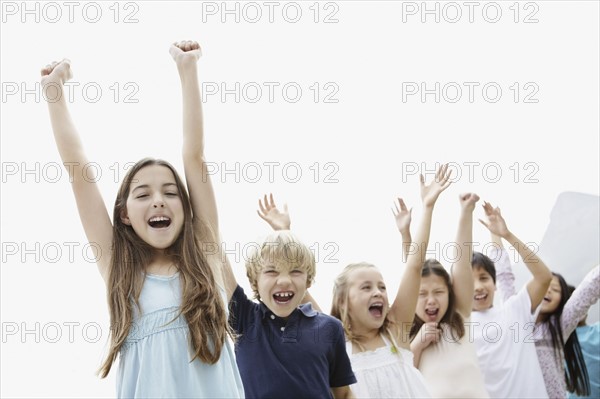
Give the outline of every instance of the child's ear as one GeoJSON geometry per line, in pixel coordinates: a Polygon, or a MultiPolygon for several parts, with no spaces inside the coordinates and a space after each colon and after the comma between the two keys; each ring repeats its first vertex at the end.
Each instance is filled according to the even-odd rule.
{"type": "Polygon", "coordinates": [[[122,209],[120,213],[120,218],[122,222],[123,223],[127,225],[131,226],[131,222],[127,215],[126,209],[122,209]]]}

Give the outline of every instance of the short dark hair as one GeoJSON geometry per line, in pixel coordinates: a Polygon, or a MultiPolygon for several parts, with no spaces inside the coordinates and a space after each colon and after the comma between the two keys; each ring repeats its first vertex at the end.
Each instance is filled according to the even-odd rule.
{"type": "Polygon", "coordinates": [[[487,256],[482,253],[473,251],[473,254],[471,264],[473,268],[481,268],[485,270],[492,278],[495,285],[496,283],[496,270],[494,262],[487,256]]]}

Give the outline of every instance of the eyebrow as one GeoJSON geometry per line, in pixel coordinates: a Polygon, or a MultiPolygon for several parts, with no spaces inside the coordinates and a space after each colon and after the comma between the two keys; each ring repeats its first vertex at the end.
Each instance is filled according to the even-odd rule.
{"type": "MultiPolygon", "coordinates": [[[[143,189],[151,187],[147,184],[142,184],[144,185],[140,185],[131,190],[132,193],[137,190],[139,189],[143,189]]],[[[165,187],[175,186],[177,189],[177,184],[175,183],[166,183],[162,185],[163,189],[165,187]]]]}

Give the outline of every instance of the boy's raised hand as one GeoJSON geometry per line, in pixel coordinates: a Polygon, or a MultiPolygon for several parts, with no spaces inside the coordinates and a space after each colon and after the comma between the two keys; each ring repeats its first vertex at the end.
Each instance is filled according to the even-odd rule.
{"type": "Polygon", "coordinates": [[[174,60],[179,67],[187,63],[194,63],[200,58],[202,54],[201,49],[197,41],[180,41],[172,44],[169,51],[174,60]]]}
{"type": "Polygon", "coordinates": [[[46,84],[50,82],[59,82],[62,84],[67,81],[71,79],[73,75],[70,66],[70,60],[65,58],[59,62],[55,61],[41,69],[41,74],[42,78],[41,81],[42,85],[46,84]]]}
{"type": "Polygon", "coordinates": [[[501,214],[500,208],[498,207],[494,208],[490,203],[484,201],[483,207],[487,220],[487,222],[481,219],[478,220],[492,233],[500,237],[506,237],[509,233],[506,223],[501,214]]]}
{"type": "Polygon", "coordinates": [[[448,170],[448,164],[440,166],[433,181],[428,185],[425,184],[425,180],[423,175],[421,173],[420,178],[421,196],[424,207],[432,207],[435,203],[441,192],[448,188],[451,183],[450,181],[451,171],[448,170]]]}
{"type": "Polygon", "coordinates": [[[259,217],[266,221],[274,230],[289,230],[291,225],[290,217],[288,211],[287,204],[284,204],[284,208],[283,213],[278,209],[274,201],[272,193],[270,194],[268,199],[266,193],[264,196],[264,206],[263,201],[259,199],[259,206],[260,210],[257,210],[259,217]]]}
{"type": "Polygon", "coordinates": [[[401,233],[408,232],[410,227],[411,219],[412,207],[409,211],[406,206],[402,198],[398,198],[398,204],[394,203],[395,210],[393,207],[392,209],[396,222],[398,229],[401,233]]]}

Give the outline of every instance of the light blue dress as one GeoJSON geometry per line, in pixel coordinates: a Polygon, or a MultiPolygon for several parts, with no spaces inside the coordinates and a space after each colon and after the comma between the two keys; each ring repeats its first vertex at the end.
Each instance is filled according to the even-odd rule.
{"type": "Polygon", "coordinates": [[[188,338],[189,332],[187,322],[183,316],[176,317],[181,301],[181,286],[178,272],[172,276],[146,275],[139,301],[142,313],[134,315],[134,323],[120,352],[119,369],[117,379],[117,396],[121,398],[244,398],[244,392],[231,343],[227,339],[223,347],[219,361],[211,366],[197,359],[190,363],[193,356],[188,338]]]}

